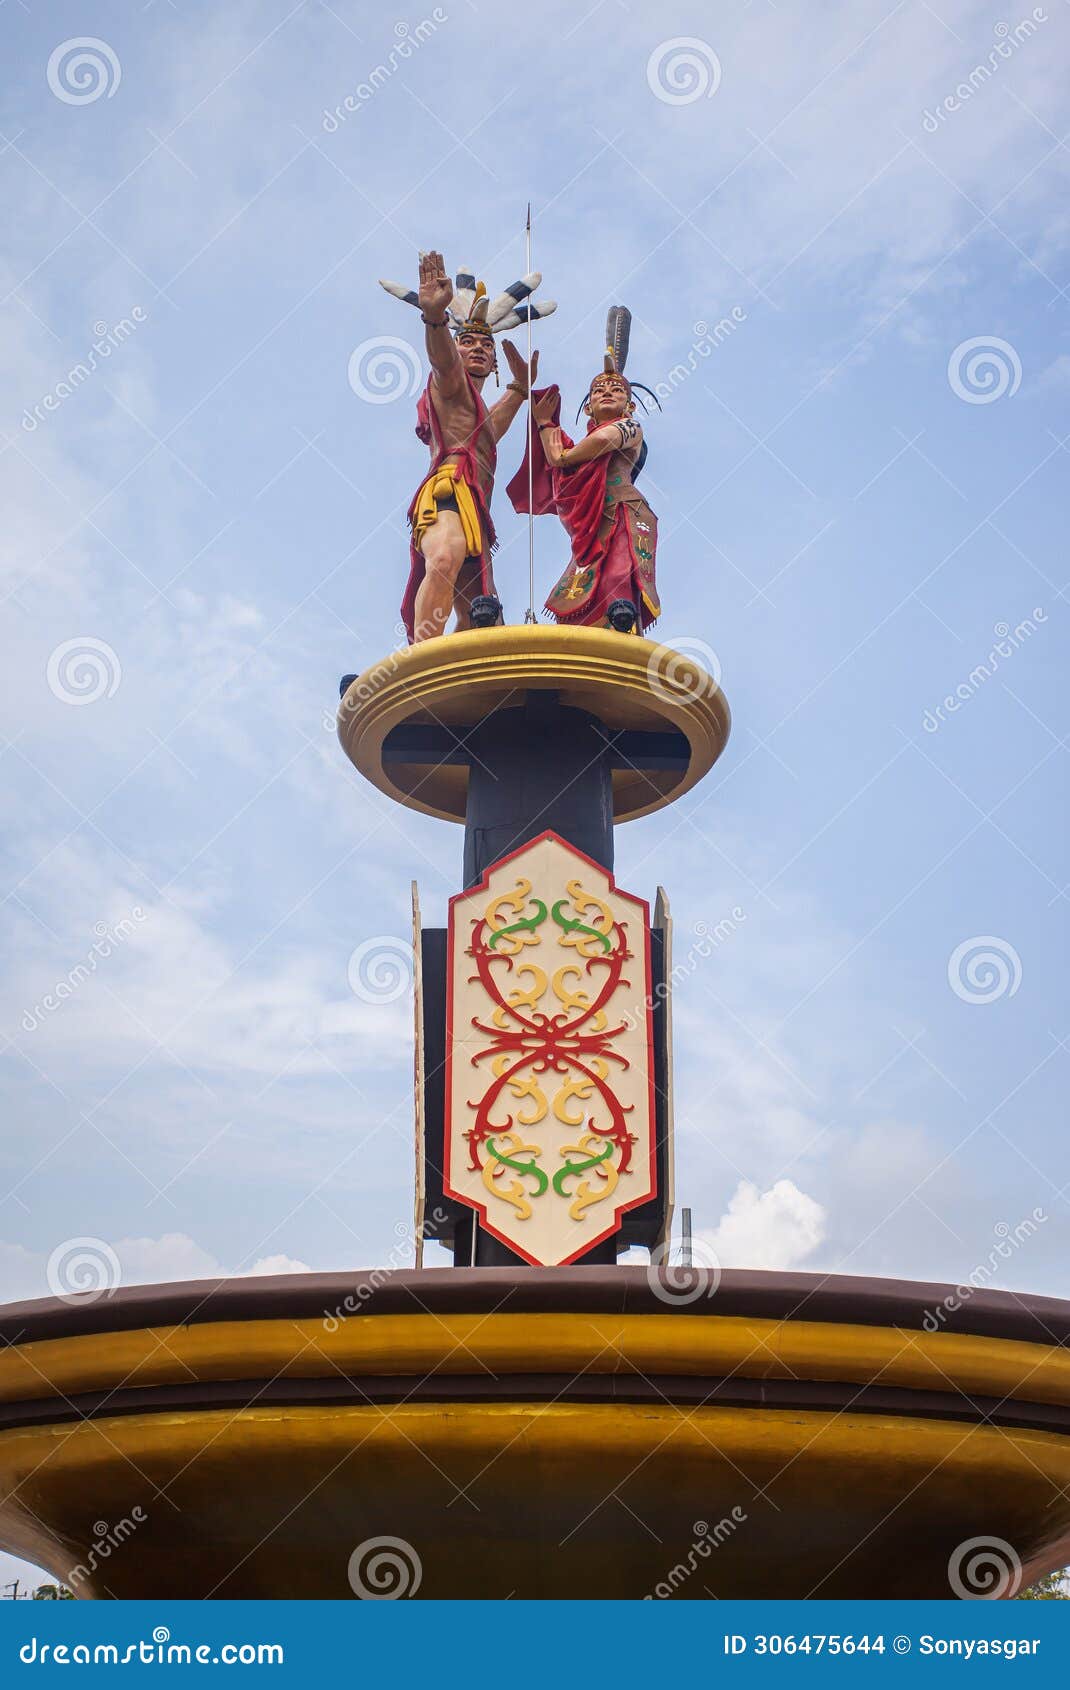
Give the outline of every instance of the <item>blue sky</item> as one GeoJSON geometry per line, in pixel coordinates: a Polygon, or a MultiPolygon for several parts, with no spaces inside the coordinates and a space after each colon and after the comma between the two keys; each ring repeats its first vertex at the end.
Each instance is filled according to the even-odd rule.
{"type": "MultiPolygon", "coordinates": [[[[348,378],[355,349],[391,336],[420,356],[416,316],[375,284],[413,278],[421,246],[474,266],[495,291],[522,272],[524,203],[533,202],[535,259],[559,311],[536,331],[545,374],[578,400],[598,359],[607,304],[631,306],[633,373],[668,393],[648,428],[647,492],[660,517],[661,639],[697,642],[719,666],[735,725],[723,762],[686,801],[618,832],[618,878],[633,892],[669,888],[683,956],[699,930],[729,924],[676,993],[678,1186],[708,1249],[729,1263],[957,1280],[988,1261],[995,1239],[1040,1208],[1045,1219],[991,1283],[1069,1296],[1067,1213],[1065,552],[1070,332],[1066,0],[1014,13],[960,0],[725,6],[542,5],[537,16],[470,0],[396,15],[345,0],[26,7],[4,7],[2,342],[4,947],[0,1263],[3,1299],[48,1294],[48,1257],[74,1238],[106,1242],[126,1281],[407,1261],[411,1174],[410,1013],[405,995],[365,1003],[348,985],[349,956],[366,940],[405,944],[411,877],[433,922],[460,881],[461,830],[407,813],[361,784],[332,734],[338,680],[393,648],[407,557],[403,513],[422,467],[409,394],[363,399],[348,378]],[[119,939],[58,1009],[37,1013],[104,932],[119,939]],[[53,51],[86,35],[101,82],[67,82],[53,51]],[[986,988],[948,965],[971,942],[998,962],[986,988]],[[89,641],[91,702],[76,694],[67,650],[89,641]],[[63,387],[100,339],[97,369],[63,387]]],[[[501,449],[499,582],[511,621],[526,608],[526,531],[503,497],[523,444],[517,431],[501,449]]],[[[563,565],[562,535],[545,519],[536,533],[540,597],[563,565]]]]}

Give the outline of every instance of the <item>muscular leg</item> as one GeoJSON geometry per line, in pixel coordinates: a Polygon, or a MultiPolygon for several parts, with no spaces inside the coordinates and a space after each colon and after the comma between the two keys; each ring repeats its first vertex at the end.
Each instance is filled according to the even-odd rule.
{"type": "Polygon", "coordinates": [[[421,541],[420,549],[425,562],[425,575],[417,593],[415,604],[415,644],[443,633],[453,606],[455,584],[466,553],[462,524],[457,512],[448,510],[441,510],[421,541]]]}
{"type": "Polygon", "coordinates": [[[456,631],[465,631],[471,628],[471,608],[473,599],[482,594],[482,574],[478,558],[465,558],[456,579],[454,591],[453,606],[456,613],[456,631]]]}

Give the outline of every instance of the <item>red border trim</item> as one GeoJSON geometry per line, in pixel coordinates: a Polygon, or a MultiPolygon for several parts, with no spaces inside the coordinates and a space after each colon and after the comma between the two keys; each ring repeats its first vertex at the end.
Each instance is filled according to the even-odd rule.
{"type": "Polygon", "coordinates": [[[443,1190],[449,1198],[475,1211],[484,1230],[533,1267],[566,1267],[619,1231],[622,1215],[657,1196],[656,1141],[656,1100],[655,1093],[652,1008],[652,971],[650,941],[650,907],[648,901],[619,887],[612,872],[550,828],[488,866],[480,882],[449,898],[447,927],[446,1040],[443,1158],[443,1190]],[[646,1053],[648,1084],[649,1191],[616,1208],[612,1224],[560,1263],[544,1264],[526,1252],[514,1239],[503,1235],[488,1219],[486,1205],[456,1191],[450,1183],[453,1131],[452,1108],[453,1071],[454,977],[456,925],[456,906],[480,892],[489,890],[489,877],[505,865],[546,841],[554,841],[575,857],[608,879],[611,892],[636,906],[642,912],[643,932],[644,1000],[646,1004],[646,1053]]]}

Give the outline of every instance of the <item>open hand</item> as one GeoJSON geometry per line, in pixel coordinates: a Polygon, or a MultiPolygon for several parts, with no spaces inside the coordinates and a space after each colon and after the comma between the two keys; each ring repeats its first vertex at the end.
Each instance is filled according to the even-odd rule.
{"type": "Polygon", "coordinates": [[[526,361],[513,342],[504,340],[502,346],[513,380],[525,388],[525,393],[529,393],[537,374],[539,354],[537,350],[532,353],[530,374],[526,361]]]}
{"type": "Polygon", "coordinates": [[[424,317],[438,323],[443,319],[452,300],[454,290],[452,281],[446,274],[442,255],[434,250],[420,255],[419,268],[420,282],[418,294],[419,309],[424,317]]]}
{"type": "Polygon", "coordinates": [[[536,424],[539,428],[552,426],[559,396],[558,389],[555,385],[548,388],[533,405],[533,417],[536,424]]]}

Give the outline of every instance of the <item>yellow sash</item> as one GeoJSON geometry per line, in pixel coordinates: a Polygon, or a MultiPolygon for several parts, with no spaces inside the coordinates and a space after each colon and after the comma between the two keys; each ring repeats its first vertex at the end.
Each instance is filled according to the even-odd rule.
{"type": "Polygon", "coordinates": [[[455,500],[463,531],[467,555],[477,557],[482,555],[482,536],[478,510],[467,482],[456,475],[457,465],[446,464],[431,473],[420,488],[414,505],[413,526],[413,540],[418,549],[424,535],[438,518],[438,500],[451,497],[455,500]]]}

